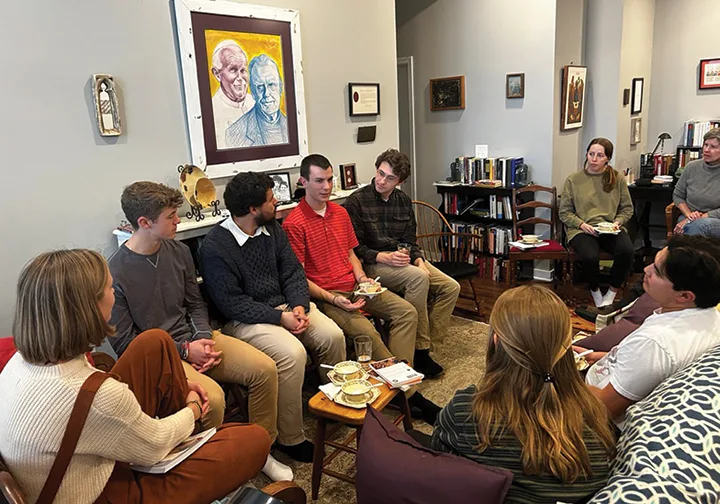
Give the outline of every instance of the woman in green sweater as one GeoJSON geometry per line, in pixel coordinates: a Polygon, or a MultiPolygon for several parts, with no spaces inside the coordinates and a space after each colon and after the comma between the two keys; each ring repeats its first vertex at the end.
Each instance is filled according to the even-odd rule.
{"type": "Polygon", "coordinates": [[[568,309],[556,294],[544,287],[530,285],[508,290],[498,298],[491,315],[485,375],[478,385],[459,390],[437,418],[430,448],[460,455],[482,464],[505,468],[513,472],[513,482],[505,499],[505,503],[540,504],[563,502],[576,502],[593,494],[605,485],[609,474],[609,460],[613,456],[615,442],[610,430],[606,409],[591,393],[577,371],[571,345],[571,323],[568,309]]]}
{"type": "Polygon", "coordinates": [[[559,205],[559,217],[566,227],[568,243],[577,253],[581,261],[584,278],[588,285],[595,305],[599,307],[612,304],[619,289],[630,273],[634,254],[634,247],[624,227],[633,215],[633,204],[625,180],[609,165],[613,152],[613,144],[607,138],[594,138],[588,145],[584,170],[572,174],[566,179],[559,205]],[[614,259],[610,277],[610,287],[604,296],[599,289],[599,254],[601,248],[613,255],[614,259]]]}

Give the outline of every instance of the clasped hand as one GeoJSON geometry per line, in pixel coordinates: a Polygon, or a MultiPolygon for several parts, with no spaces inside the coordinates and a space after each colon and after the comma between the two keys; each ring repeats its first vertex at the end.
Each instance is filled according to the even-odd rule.
{"type": "Polygon", "coordinates": [[[684,226],[691,222],[708,217],[708,214],[697,211],[693,211],[686,216],[686,219],[681,221],[677,223],[674,229],[674,234],[684,234],[684,226]]]}
{"type": "Polygon", "coordinates": [[[188,361],[198,372],[203,373],[220,363],[221,361],[222,352],[214,350],[215,341],[208,338],[204,338],[190,342],[188,350],[188,361]]]}
{"type": "Polygon", "coordinates": [[[284,311],[281,316],[281,325],[291,333],[297,335],[305,331],[309,325],[309,320],[305,312],[304,306],[295,306],[292,311],[284,311]]]}
{"type": "Polygon", "coordinates": [[[206,391],[199,383],[188,380],[188,385],[189,391],[186,397],[186,404],[193,412],[195,419],[197,420],[205,416],[209,410],[209,399],[206,391]],[[191,405],[195,401],[201,404],[200,410],[191,405]]]}

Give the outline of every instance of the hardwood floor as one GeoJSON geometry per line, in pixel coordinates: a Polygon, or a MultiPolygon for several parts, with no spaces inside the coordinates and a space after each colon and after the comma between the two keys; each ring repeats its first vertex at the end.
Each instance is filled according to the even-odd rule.
{"type": "MultiPolygon", "coordinates": [[[[477,295],[477,299],[482,311],[482,316],[474,315],[475,307],[471,299],[464,299],[465,296],[472,297],[472,292],[467,280],[461,283],[461,297],[457,302],[454,314],[463,317],[484,322],[488,322],[490,314],[498,297],[510,287],[505,283],[474,277],[473,282],[477,295]]],[[[585,285],[573,285],[568,283],[558,285],[556,292],[568,306],[573,320],[573,326],[576,332],[580,330],[591,332],[595,332],[595,324],[574,315],[574,307],[584,305],[592,305],[592,300],[590,294],[585,285]]],[[[552,283],[536,281],[530,282],[518,282],[516,286],[530,283],[541,285],[552,288],[552,283]]],[[[631,285],[640,278],[642,274],[633,274],[628,280],[627,285],[631,285]]],[[[624,295],[622,289],[618,294],[618,300],[624,295]]]]}

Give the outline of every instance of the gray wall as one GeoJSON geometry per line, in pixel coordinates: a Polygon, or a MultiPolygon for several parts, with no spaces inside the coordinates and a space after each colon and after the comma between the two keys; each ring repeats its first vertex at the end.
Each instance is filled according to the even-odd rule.
{"type": "Polygon", "coordinates": [[[583,65],[584,17],[586,9],[586,1],[571,0],[557,0],[555,39],[555,53],[553,98],[553,159],[552,184],[558,188],[558,193],[561,193],[565,179],[580,167],[584,156],[584,150],[582,146],[582,129],[560,130],[562,91],[562,79],[563,67],[570,64],[583,65]]]}
{"type": "Polygon", "coordinates": [[[594,137],[604,137],[610,139],[613,143],[617,143],[617,127],[618,119],[617,106],[618,100],[622,100],[622,93],[619,89],[620,75],[620,61],[622,41],[623,0],[589,0],[587,6],[585,32],[584,63],[588,68],[585,110],[585,117],[582,129],[583,138],[582,145],[586,146],[594,137]]]}
{"type": "Polygon", "coordinates": [[[720,7],[716,0],[656,0],[652,70],[653,86],[649,102],[648,147],[652,149],[660,132],[669,132],[674,138],[665,142],[665,152],[673,154],[681,138],[683,123],[688,120],[720,119],[720,90],[698,90],[699,59],[720,57],[720,43],[717,38],[720,22],[720,7]]]}
{"type": "Polygon", "coordinates": [[[532,179],[545,185],[551,182],[554,105],[552,98],[555,24],[555,0],[537,0],[530,2],[519,0],[397,0],[398,35],[398,56],[415,56],[416,137],[417,145],[418,198],[434,203],[440,202],[432,182],[449,176],[449,163],[459,155],[474,155],[474,144],[488,144],[491,156],[523,155],[531,168],[532,179]],[[465,75],[466,91],[466,109],[457,111],[431,112],[429,108],[429,78],[465,75]],[[525,99],[505,100],[505,75],[517,72],[525,72],[525,99]]]}
{"type": "Polygon", "coordinates": [[[620,66],[619,98],[617,102],[618,114],[617,134],[613,164],[615,168],[621,171],[629,167],[639,174],[640,153],[653,148],[654,142],[648,145],[647,138],[647,120],[650,109],[650,95],[652,87],[651,68],[653,49],[653,32],[655,4],[655,0],[624,0],[621,59],[620,66]],[[622,106],[622,90],[629,87],[632,93],[632,78],[644,78],[644,93],[641,114],[631,115],[631,102],[626,106],[622,106]],[[630,146],[631,125],[631,117],[642,117],[641,143],[630,146]]]}
{"type": "MultiPolygon", "coordinates": [[[[6,48],[0,56],[1,135],[4,154],[5,191],[0,201],[3,237],[0,277],[0,335],[10,333],[15,284],[22,265],[40,251],[62,247],[89,247],[107,254],[115,248],[111,230],[123,218],[118,199],[124,185],[143,178],[177,185],[175,166],[190,160],[173,32],[171,4],[163,1],[124,2],[119,0],[54,2],[29,1],[9,4],[0,20],[0,45],[6,48]],[[96,131],[88,84],[91,73],[114,73],[122,104],[125,133],[116,140],[104,140],[96,131]]],[[[357,162],[359,180],[368,182],[374,170],[371,164],[379,151],[398,144],[394,5],[389,0],[344,0],[338,3],[319,0],[256,0],[252,3],[300,9],[310,150],[326,153],[333,163],[357,162]],[[354,81],[380,82],[382,114],[376,120],[351,121],[348,116],[347,83],[354,81]],[[360,146],[353,137],[359,123],[378,124],[378,137],[374,143],[360,146]]]]}

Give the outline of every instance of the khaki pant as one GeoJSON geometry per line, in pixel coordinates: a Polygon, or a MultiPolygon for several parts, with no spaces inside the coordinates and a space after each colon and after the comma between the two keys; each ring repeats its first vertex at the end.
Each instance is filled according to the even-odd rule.
{"type": "Polygon", "coordinates": [[[277,436],[278,377],[274,361],[262,352],[250,345],[233,337],[214,331],[212,336],[215,342],[214,351],[222,351],[221,363],[202,374],[197,371],[187,362],[182,363],[189,381],[200,383],[208,394],[211,409],[203,422],[204,428],[217,427],[222,423],[225,409],[225,394],[218,382],[241,384],[249,388],[249,422],[265,427],[273,442],[277,436]]]}
{"type": "MultiPolygon", "coordinates": [[[[366,297],[366,305],[361,309],[390,323],[389,350],[385,345],[373,324],[359,311],[349,312],[330,303],[318,302],[321,310],[329,316],[343,331],[346,337],[353,341],[356,336],[365,335],[371,337],[373,341],[373,349],[372,360],[379,360],[393,356],[406,360],[412,366],[413,362],[417,327],[417,313],[414,307],[407,301],[388,290],[381,294],[375,296],[371,299],[366,297]]],[[[330,291],[334,294],[350,298],[353,294],[346,292],[330,291]]]]}
{"type": "MultiPolygon", "coordinates": [[[[222,498],[260,472],[268,456],[271,442],[265,428],[255,425],[229,423],[221,426],[216,434],[193,454],[166,474],[149,474],[132,471],[127,463],[118,462],[96,504],[150,504],[170,502],[174,504],[196,504],[222,498]]],[[[144,413],[152,417],[164,418],[185,407],[185,399],[189,390],[186,377],[174,342],[165,331],[154,329],[142,333],[133,340],[112,369],[130,389],[137,399],[144,413]]]]}
{"type": "Polygon", "coordinates": [[[424,262],[431,274],[428,275],[418,267],[410,265],[400,267],[396,267],[383,264],[368,264],[364,265],[367,276],[372,277],[380,276],[379,282],[389,289],[402,295],[417,310],[417,335],[414,347],[420,350],[430,349],[433,343],[441,343],[460,292],[460,287],[459,283],[439,270],[428,262],[424,262]]]}
{"type": "MultiPolygon", "coordinates": [[[[308,314],[309,326],[305,332],[296,336],[280,326],[269,324],[244,324],[237,322],[228,322],[223,329],[223,333],[234,336],[260,350],[271,358],[276,364],[278,376],[278,412],[277,416],[278,442],[284,445],[295,445],[305,440],[302,411],[302,390],[307,354],[304,345],[318,353],[320,363],[332,365],[347,358],[344,335],[340,328],[319,310],[315,304],[311,302],[308,314]]],[[[320,368],[321,379],[327,382],[327,370],[320,368]]],[[[282,310],[286,309],[288,305],[282,305],[275,308],[282,310]]]]}

